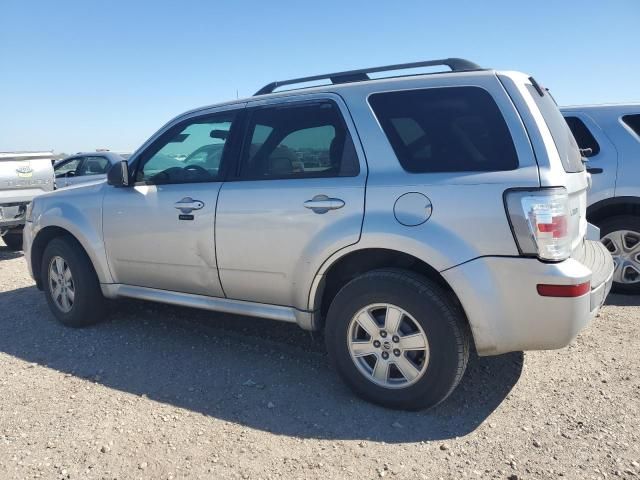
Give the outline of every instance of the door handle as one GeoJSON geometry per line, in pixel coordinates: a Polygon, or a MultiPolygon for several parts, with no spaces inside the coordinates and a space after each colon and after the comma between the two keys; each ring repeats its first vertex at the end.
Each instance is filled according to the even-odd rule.
{"type": "Polygon", "coordinates": [[[336,198],[331,198],[325,195],[316,195],[310,200],[304,201],[304,207],[312,210],[316,213],[320,214],[324,214],[330,210],[335,210],[344,207],[345,203],[343,200],[336,198]]]}
{"type": "Polygon", "coordinates": [[[198,210],[203,208],[205,204],[201,201],[192,199],[191,197],[186,197],[181,200],[175,203],[175,208],[179,210],[184,214],[189,214],[194,210],[198,210]]]}
{"type": "Polygon", "coordinates": [[[593,167],[591,168],[587,168],[587,172],[591,174],[598,174],[603,173],[603,169],[601,168],[597,168],[593,167]]]}

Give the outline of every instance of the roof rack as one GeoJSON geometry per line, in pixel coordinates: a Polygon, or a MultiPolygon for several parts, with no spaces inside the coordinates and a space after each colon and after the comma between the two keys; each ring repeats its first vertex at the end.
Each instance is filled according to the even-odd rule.
{"type": "Polygon", "coordinates": [[[426,67],[444,65],[449,67],[453,72],[481,70],[480,66],[468,60],[459,58],[449,58],[443,59],[399,64],[368,68],[312,76],[273,82],[266,85],[253,95],[256,96],[271,93],[277,88],[287,85],[309,82],[319,80],[329,79],[332,84],[337,84],[370,80],[369,73],[426,67]]]}

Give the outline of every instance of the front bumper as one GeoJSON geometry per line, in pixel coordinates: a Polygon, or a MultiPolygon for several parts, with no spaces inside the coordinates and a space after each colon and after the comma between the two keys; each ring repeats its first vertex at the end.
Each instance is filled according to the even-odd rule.
{"type": "Polygon", "coordinates": [[[494,355],[511,351],[555,349],[568,345],[577,335],[593,319],[604,302],[611,286],[614,267],[611,255],[600,242],[586,240],[582,249],[573,257],[558,263],[544,263],[536,259],[516,257],[482,257],[442,272],[457,295],[465,311],[471,327],[477,351],[481,355],[494,355]],[[591,282],[590,292],[578,297],[546,297],[538,295],[537,284],[564,285],[577,285],[585,282],[591,282]]]}
{"type": "Polygon", "coordinates": [[[13,228],[24,224],[25,220],[26,208],[29,203],[12,203],[10,204],[0,204],[0,229],[4,229],[13,228]]]}

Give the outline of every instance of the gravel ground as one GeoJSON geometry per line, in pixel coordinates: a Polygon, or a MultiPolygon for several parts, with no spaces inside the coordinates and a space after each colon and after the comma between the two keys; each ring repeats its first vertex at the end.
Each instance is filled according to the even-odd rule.
{"type": "Polygon", "coordinates": [[[110,321],[89,329],[71,330],[56,324],[41,293],[34,287],[21,254],[10,252],[0,243],[0,479],[84,479],[275,478],[371,479],[384,477],[402,479],[496,478],[509,479],[568,478],[635,478],[640,476],[640,361],[637,342],[640,337],[640,297],[611,296],[599,318],[570,347],[559,351],[518,353],[486,358],[473,358],[461,384],[446,403],[428,412],[410,413],[385,410],[356,399],[329,369],[322,341],[290,325],[133,301],[115,304],[110,321]]]}

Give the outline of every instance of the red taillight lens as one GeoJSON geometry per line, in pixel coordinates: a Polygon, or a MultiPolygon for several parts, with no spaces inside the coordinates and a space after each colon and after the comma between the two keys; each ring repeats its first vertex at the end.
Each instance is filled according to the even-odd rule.
{"type": "Polygon", "coordinates": [[[590,292],[590,281],[575,285],[563,285],[541,284],[537,284],[537,290],[540,296],[555,297],[578,297],[590,292]]]}
{"type": "Polygon", "coordinates": [[[539,232],[544,233],[551,233],[554,239],[562,238],[566,236],[568,232],[567,224],[567,220],[566,216],[562,215],[552,217],[551,223],[539,223],[537,224],[539,232]]]}

